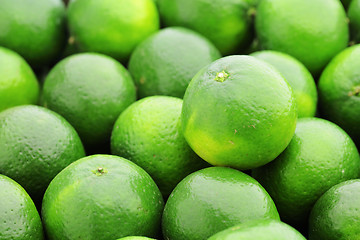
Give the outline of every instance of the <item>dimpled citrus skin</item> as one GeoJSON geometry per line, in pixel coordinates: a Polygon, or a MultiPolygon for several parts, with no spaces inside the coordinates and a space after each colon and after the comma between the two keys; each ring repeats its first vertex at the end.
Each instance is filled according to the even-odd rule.
{"type": "Polygon", "coordinates": [[[274,219],[279,220],[279,216],[273,201],[268,194],[258,182],[249,176],[241,172],[234,169],[222,167],[212,167],[203,169],[191,174],[182,180],[176,187],[170,196],[165,206],[162,222],[163,235],[165,239],[176,240],[198,240],[205,239],[220,231],[241,223],[256,219],[274,219]]]}
{"type": "Polygon", "coordinates": [[[251,169],[265,164],[276,158],[286,147],[294,134],[297,116],[295,99],[292,90],[289,85],[275,68],[265,62],[250,56],[229,56],[217,60],[199,72],[190,83],[184,97],[182,113],[182,127],[185,138],[194,151],[206,161],[214,165],[228,166],[240,169],[251,169]],[[224,76],[223,83],[221,79],[215,80],[220,76],[224,76]]]}
{"type": "Polygon", "coordinates": [[[349,38],[349,33],[345,11],[339,0],[262,0],[258,6],[255,24],[258,38],[263,49],[275,50],[287,53],[301,61],[313,74],[318,75],[321,71],[331,59],[333,57],[347,46],[349,38]]]}
{"type": "Polygon", "coordinates": [[[42,217],[48,240],[68,240],[73,239],[104,240],[121,238],[126,236],[137,235],[156,237],[160,229],[160,221],[164,203],[160,192],[155,183],[145,171],[133,163],[123,158],[109,155],[93,155],[78,160],[59,173],[50,184],[44,196],[42,208],[42,217]]]}
{"type": "Polygon", "coordinates": [[[34,1],[12,0],[0,0],[0,46],[6,47],[15,51],[21,55],[32,65],[38,67],[49,64],[58,56],[65,42],[65,6],[61,0],[40,0],[34,1]]]}
{"type": "Polygon", "coordinates": [[[334,186],[318,199],[311,212],[309,220],[309,240],[355,240],[359,239],[360,233],[360,211],[359,207],[360,197],[360,180],[349,180],[334,186]]]}
{"type": "Polygon", "coordinates": [[[45,81],[43,91],[43,105],[60,114],[71,123],[78,132],[85,145],[90,148],[98,146],[109,142],[112,128],[119,114],[128,106],[136,100],[136,96],[134,84],[129,73],[120,63],[109,57],[101,54],[91,53],[84,53],[70,56],[59,62],[50,72],[45,81]]]}
{"type": "Polygon", "coordinates": [[[34,203],[24,189],[17,183],[11,179],[5,176],[0,174],[0,187],[1,191],[0,198],[0,239],[5,240],[43,240],[44,238],[41,220],[34,203]]]}
{"type": "Polygon", "coordinates": [[[166,26],[183,26],[195,30],[203,35],[213,42],[223,55],[228,55],[246,47],[250,42],[252,37],[251,26],[251,18],[248,12],[254,1],[244,0],[157,0],[158,5],[161,18],[166,26]]]}
{"type": "Polygon", "coordinates": [[[39,94],[39,85],[35,75],[31,68],[21,56],[11,50],[1,47],[0,48],[0,111],[14,106],[26,104],[34,104],[37,102],[39,94]]]}
{"type": "Polygon", "coordinates": [[[253,177],[259,181],[269,193],[273,199],[279,211],[282,220],[299,229],[303,230],[307,224],[308,216],[312,207],[318,198],[326,191],[333,186],[343,181],[359,177],[360,171],[360,157],[355,145],[351,139],[340,127],[326,120],[315,118],[303,118],[298,120],[296,131],[294,136],[286,150],[276,159],[272,162],[260,168],[252,170],[253,177]]]}
{"type": "Polygon", "coordinates": [[[154,96],[142,99],[133,104],[123,112],[115,123],[111,138],[111,144],[112,154],[118,155],[130,160],[146,170],[153,178],[159,187],[164,197],[169,196],[176,184],[189,174],[206,166],[206,163],[195,154],[189,146],[183,136],[181,129],[180,119],[182,104],[182,100],[177,98],[165,96],[154,96]]]}
{"type": "Polygon", "coordinates": [[[344,129],[353,139],[356,143],[360,143],[360,61],[359,63],[360,56],[360,45],[355,45],[355,46],[348,48],[336,56],[325,69],[321,76],[318,84],[320,105],[319,103],[321,116],[334,122],[344,129]]]}
{"type": "Polygon", "coordinates": [[[353,41],[360,42],[360,0],[352,0],[348,10],[348,15],[350,22],[350,26],[352,38],[353,41]]]}
{"type": "Polygon", "coordinates": [[[122,62],[126,62],[130,56],[131,53],[137,45],[147,37],[159,29],[159,18],[155,3],[151,0],[104,0],[100,1],[96,0],[71,0],[68,9],[68,21],[70,31],[76,42],[81,50],[102,53],[113,57],[122,62]]]}
{"type": "Polygon", "coordinates": [[[277,220],[269,219],[264,220],[256,220],[244,223],[230,228],[220,232],[212,236],[207,240],[255,240],[253,239],[260,240],[307,240],[299,232],[290,226],[284,223],[277,220]]]}
{"type": "Polygon", "coordinates": [[[0,173],[12,178],[24,187],[37,205],[40,202],[47,186],[57,173],[74,161],[86,155],[85,154],[80,138],[72,126],[64,119],[56,113],[42,107],[30,105],[26,105],[7,109],[0,113],[0,173]]]}
{"type": "Polygon", "coordinates": [[[199,34],[191,30],[180,27],[173,27],[164,29],[148,38],[137,47],[131,56],[129,63],[129,70],[132,75],[137,86],[138,94],[140,98],[153,95],[167,95],[182,98],[189,83],[192,78],[200,69],[221,57],[220,53],[211,42],[199,34]]]}
{"type": "Polygon", "coordinates": [[[288,82],[293,89],[296,100],[298,112],[298,117],[311,117],[315,116],[317,103],[317,91],[315,82],[311,74],[301,62],[287,54],[275,51],[267,50],[252,53],[251,55],[268,63],[274,66],[283,76],[288,82]]]}

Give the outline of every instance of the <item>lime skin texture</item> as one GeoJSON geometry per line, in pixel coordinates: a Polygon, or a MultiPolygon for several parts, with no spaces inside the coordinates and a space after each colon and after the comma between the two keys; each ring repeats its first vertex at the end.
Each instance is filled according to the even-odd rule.
{"type": "Polygon", "coordinates": [[[38,68],[53,63],[60,54],[65,44],[66,32],[66,25],[65,21],[66,11],[64,3],[60,0],[38,0],[34,1],[12,0],[1,0],[0,9],[0,45],[13,50],[21,55],[33,67],[38,68]]]}
{"type": "Polygon", "coordinates": [[[352,40],[358,43],[359,41],[360,43],[360,1],[358,0],[352,0],[348,10],[348,16],[350,21],[351,39],[352,40]]]}
{"type": "Polygon", "coordinates": [[[11,179],[5,176],[0,174],[0,190],[1,188],[0,201],[0,239],[5,240],[44,240],[44,237],[42,223],[38,212],[32,200],[25,190],[17,183],[11,179]]]}
{"type": "Polygon", "coordinates": [[[302,231],[306,231],[308,218],[312,207],[318,198],[331,187],[343,181],[358,178],[360,173],[360,160],[359,153],[354,143],[351,139],[340,127],[329,121],[317,118],[302,118],[298,120],[294,137],[283,153],[276,159],[272,162],[262,167],[252,170],[252,176],[261,183],[271,196],[275,203],[283,221],[302,231]]]}
{"type": "Polygon", "coordinates": [[[274,203],[268,194],[258,182],[249,176],[237,170],[223,167],[210,167],[198,171],[189,175],[178,184],[170,196],[165,206],[162,221],[162,227],[164,238],[174,240],[186,240],[190,239],[195,240],[207,239],[216,233],[238,224],[257,219],[274,219],[279,220],[279,216],[274,203]]]}
{"type": "Polygon", "coordinates": [[[14,106],[28,104],[35,104],[38,102],[39,94],[39,85],[35,75],[32,69],[27,63],[20,55],[15,52],[11,50],[6,48],[0,47],[0,111],[1,111],[14,106]]]}
{"type": "Polygon", "coordinates": [[[182,117],[182,127],[185,138],[193,150],[203,159],[213,165],[228,166],[243,170],[258,167],[275,159],[286,147],[294,134],[297,117],[296,104],[293,91],[287,82],[277,70],[269,64],[252,56],[244,56],[238,55],[221,58],[204,68],[195,75],[186,91],[183,102],[182,117]]]}
{"type": "Polygon", "coordinates": [[[92,155],[81,159],[68,166],[53,179],[45,193],[42,208],[42,217],[48,240],[80,239],[97,240],[104,240],[121,238],[127,236],[139,236],[158,237],[162,212],[164,204],[160,191],[150,176],[141,168],[130,161],[120,157],[109,155],[92,155]]]}
{"type": "Polygon", "coordinates": [[[41,205],[41,200],[46,189],[51,180],[63,169],[73,162],[80,158],[85,156],[84,148],[80,139],[74,128],[62,117],[54,112],[42,107],[31,105],[24,105],[5,110],[0,113],[0,174],[3,174],[13,179],[23,186],[32,198],[36,205],[41,205]]]}

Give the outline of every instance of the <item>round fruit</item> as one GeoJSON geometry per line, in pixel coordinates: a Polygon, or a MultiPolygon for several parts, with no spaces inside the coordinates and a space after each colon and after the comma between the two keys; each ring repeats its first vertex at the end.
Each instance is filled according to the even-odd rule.
{"type": "Polygon", "coordinates": [[[256,220],[244,223],[230,228],[220,232],[212,236],[207,240],[254,240],[252,239],[261,240],[306,240],[300,233],[290,226],[277,220],[269,219],[263,220],[256,220]]]}
{"type": "Polygon", "coordinates": [[[262,61],[250,56],[230,56],[218,60],[203,69],[194,77],[185,93],[182,114],[182,127],[185,138],[194,151],[205,160],[214,165],[228,166],[240,169],[251,169],[265,164],[276,158],[286,147],[294,134],[297,116],[295,99],[291,87],[274,67],[262,61]]]}
{"type": "Polygon", "coordinates": [[[93,155],[81,159],[68,166],[53,179],[45,193],[42,208],[43,223],[49,240],[72,239],[103,240],[115,239],[127,236],[138,235],[156,237],[160,229],[160,221],[164,203],[160,192],[155,183],[145,171],[133,163],[123,158],[109,155],[93,155]]]}
{"type": "Polygon", "coordinates": [[[1,188],[0,201],[0,239],[5,240],[42,240],[44,239],[41,219],[33,202],[24,189],[16,182],[6,176],[0,175],[0,190],[1,188]]]}
{"type": "Polygon", "coordinates": [[[70,31],[76,42],[81,50],[102,53],[113,57],[123,62],[127,61],[131,53],[137,45],[147,37],[159,29],[159,18],[155,3],[151,0],[100,0],[71,0],[68,9],[68,18],[70,31]]]}
{"type": "Polygon", "coordinates": [[[292,88],[296,99],[296,103],[298,111],[298,117],[311,117],[315,116],[317,103],[317,91],[316,87],[315,82],[311,74],[301,62],[287,54],[275,51],[266,50],[253,53],[251,55],[268,63],[274,66],[284,77],[288,82],[292,88]]]}
{"type": "Polygon", "coordinates": [[[355,240],[359,238],[360,234],[360,211],[359,207],[360,197],[360,180],[358,179],[344,182],[334,186],[318,199],[311,212],[309,223],[309,240],[355,240]]]}
{"type": "Polygon", "coordinates": [[[142,99],[133,104],[123,112],[115,123],[111,138],[111,145],[112,153],[126,158],[134,162],[148,172],[156,182],[165,198],[167,197],[179,182],[190,173],[206,166],[205,162],[196,155],[189,146],[183,136],[181,130],[180,119],[182,104],[182,100],[177,98],[165,96],[155,96],[142,99]]]}
{"type": "Polygon", "coordinates": [[[348,14],[350,21],[350,28],[353,41],[360,42],[360,0],[352,0],[352,1],[348,10],[348,14]]]}
{"type": "Polygon", "coordinates": [[[154,239],[145,237],[137,236],[129,236],[131,237],[127,237],[119,239],[117,240],[156,240],[154,239]]]}
{"type": "Polygon", "coordinates": [[[343,181],[359,177],[360,171],[360,157],[355,145],[351,139],[340,127],[326,120],[314,118],[303,118],[298,121],[295,134],[289,145],[283,153],[274,161],[260,168],[253,170],[253,175],[269,193],[273,199],[279,211],[282,220],[299,229],[303,230],[307,224],[308,215],[312,207],[318,198],[326,191],[333,186],[343,181]]]}
{"type": "Polygon", "coordinates": [[[137,47],[130,58],[129,66],[129,70],[132,75],[137,86],[138,94],[140,98],[153,95],[168,95],[182,98],[190,81],[198,71],[215,60],[221,57],[220,53],[211,42],[197,33],[187,29],[179,27],[173,27],[164,29],[148,38],[137,47]]]}
{"type": "Polygon", "coordinates": [[[0,47],[0,111],[14,106],[26,104],[34,104],[37,102],[39,94],[39,85],[37,81],[36,77],[30,67],[23,58],[16,53],[8,49],[0,47]]]}
{"type": "Polygon", "coordinates": [[[360,143],[360,62],[360,45],[355,45],[355,46],[348,48],[335,57],[326,68],[322,74],[318,84],[321,116],[334,122],[344,129],[354,140],[355,142],[360,143]]]}
{"type": "Polygon", "coordinates": [[[163,21],[166,26],[183,26],[195,30],[203,35],[213,42],[223,55],[234,53],[241,49],[243,49],[252,41],[252,33],[251,29],[252,21],[249,11],[253,7],[251,3],[255,1],[243,0],[234,0],[230,1],[224,0],[158,0],[159,11],[163,21]]]}
{"type": "Polygon", "coordinates": [[[78,132],[84,143],[89,148],[94,148],[109,142],[112,128],[119,114],[136,99],[135,87],[128,71],[119,63],[113,59],[104,55],[93,53],[84,53],[70,56],[57,64],[50,72],[45,81],[43,91],[43,105],[49,108],[65,117],[74,127],[78,132]]]}
{"type": "Polygon", "coordinates": [[[62,49],[65,42],[65,6],[61,0],[39,0],[35,1],[13,0],[0,0],[0,46],[6,47],[15,51],[21,55],[33,66],[40,67],[43,65],[47,65],[57,57],[62,49]]]}
{"type": "Polygon", "coordinates": [[[337,53],[346,48],[349,38],[349,33],[346,14],[344,9],[339,0],[262,0],[257,8],[256,23],[256,31],[262,48],[284,52],[289,54],[301,61],[313,74],[318,75],[326,65],[337,53]]]}
{"type": "Polygon", "coordinates": [[[9,176],[23,186],[32,198],[36,204],[40,203],[47,186],[57,173],[74,161],[85,156],[84,150],[82,144],[78,135],[71,125],[56,113],[41,107],[29,105],[27,106],[20,106],[8,109],[0,113],[0,173],[9,176]]]}
{"type": "Polygon", "coordinates": [[[258,182],[244,173],[230,168],[218,167],[211,167],[196,172],[189,175],[178,184],[170,196],[165,206],[162,222],[163,232],[165,239],[178,240],[186,240],[190,239],[195,240],[205,239],[220,231],[241,223],[257,219],[274,219],[279,220],[279,216],[273,201],[268,194],[258,182]]]}

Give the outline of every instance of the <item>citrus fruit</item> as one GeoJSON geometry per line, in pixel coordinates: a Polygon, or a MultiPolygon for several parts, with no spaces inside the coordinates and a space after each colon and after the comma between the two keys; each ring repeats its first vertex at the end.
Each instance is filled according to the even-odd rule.
{"type": "Polygon", "coordinates": [[[355,180],[349,180],[334,186],[323,195],[321,196],[312,209],[309,221],[309,240],[355,240],[360,238],[360,211],[359,207],[360,197],[360,179],[355,180]]]}
{"type": "Polygon", "coordinates": [[[352,0],[352,1],[348,10],[348,16],[350,20],[350,28],[353,41],[360,42],[360,1],[358,0],[352,0]]]}
{"type": "Polygon", "coordinates": [[[224,55],[235,53],[249,45],[252,39],[252,31],[251,27],[252,23],[252,19],[249,13],[250,10],[255,1],[243,0],[233,0],[229,1],[225,0],[158,0],[159,12],[164,24],[167,26],[183,26],[194,30],[200,33],[212,41],[221,52],[224,55]]]}
{"type": "Polygon", "coordinates": [[[333,57],[347,46],[349,38],[349,33],[346,14],[344,9],[339,0],[261,0],[258,6],[255,25],[257,36],[263,49],[275,50],[287,53],[301,61],[313,74],[318,75],[321,71],[331,59],[333,57]]]}
{"type": "Polygon", "coordinates": [[[58,172],[74,161],[85,155],[82,144],[78,135],[71,125],[60,116],[52,111],[41,107],[29,105],[19,106],[5,110],[0,113],[0,173],[8,176],[16,181],[24,187],[36,204],[40,203],[43,195],[48,185],[58,172]]]}
{"type": "Polygon", "coordinates": [[[125,237],[117,240],[153,240],[155,239],[145,237],[137,236],[131,236],[129,237],[125,237]]]}
{"type": "Polygon", "coordinates": [[[189,174],[205,166],[205,162],[194,153],[187,143],[182,134],[180,118],[182,105],[182,100],[178,98],[165,96],[154,96],[145,98],[134,103],[123,112],[115,123],[111,138],[111,144],[112,154],[121,156],[134,162],[148,172],[156,182],[165,198],[169,195],[176,185],[180,181],[189,174]]]}
{"type": "Polygon", "coordinates": [[[228,166],[240,169],[251,169],[265,164],[276,158],[286,147],[294,134],[297,116],[296,107],[293,91],[289,85],[276,69],[267,63],[250,56],[229,56],[217,60],[200,71],[191,81],[185,93],[182,112],[182,127],[185,138],[194,151],[205,160],[214,165],[228,166]]]}
{"type": "Polygon", "coordinates": [[[65,42],[65,6],[61,0],[39,0],[35,1],[13,0],[0,0],[0,46],[6,47],[15,51],[21,55],[33,66],[38,67],[51,63],[59,54],[62,49],[65,42]]]}
{"type": "Polygon", "coordinates": [[[113,57],[123,62],[126,62],[134,48],[145,38],[159,29],[159,18],[155,3],[151,0],[104,0],[100,1],[96,0],[71,0],[68,7],[68,23],[70,32],[81,51],[99,52],[113,57]]]}
{"type": "Polygon", "coordinates": [[[258,182],[249,176],[241,172],[234,169],[222,167],[212,167],[203,169],[189,175],[180,182],[171,194],[165,206],[162,222],[163,235],[165,239],[178,240],[186,240],[190,239],[195,240],[206,239],[216,233],[223,230],[238,224],[257,219],[280,219],[273,201],[268,194],[258,182]]]}
{"type": "Polygon", "coordinates": [[[252,239],[261,240],[306,240],[300,233],[290,226],[284,223],[277,220],[269,219],[263,220],[255,220],[244,223],[230,228],[220,232],[212,236],[207,240],[254,240],[252,239]]]}
{"type": "Polygon", "coordinates": [[[298,117],[311,117],[315,116],[317,103],[317,91],[316,87],[315,82],[311,74],[301,62],[287,54],[275,51],[267,50],[252,53],[251,55],[268,63],[274,66],[283,76],[288,82],[292,88],[295,96],[298,113],[298,117]]]}
{"type": "Polygon", "coordinates": [[[303,118],[298,120],[295,134],[289,145],[283,153],[276,159],[272,162],[260,168],[253,170],[253,177],[258,180],[267,191],[273,199],[279,211],[282,220],[301,230],[305,230],[309,213],[316,200],[326,191],[334,185],[343,181],[359,177],[360,171],[360,157],[355,145],[351,139],[340,127],[326,120],[315,118],[303,118]]]}
{"type": "Polygon", "coordinates": [[[137,86],[139,98],[154,95],[167,95],[182,98],[189,83],[192,78],[200,69],[221,57],[220,53],[211,42],[197,33],[187,29],[179,27],[166,28],[148,38],[137,47],[131,56],[129,63],[129,70],[132,75],[137,86]]]}
{"type": "Polygon", "coordinates": [[[93,155],[81,159],[68,166],[53,179],[45,193],[42,208],[42,217],[45,229],[49,240],[72,239],[102,240],[115,239],[127,236],[138,235],[156,237],[160,229],[160,223],[163,206],[163,200],[160,192],[155,183],[145,171],[133,163],[123,158],[109,155],[93,155]]]}
{"type": "Polygon", "coordinates": [[[321,116],[334,122],[344,129],[354,140],[355,142],[360,143],[360,77],[359,79],[360,71],[360,45],[356,45],[346,49],[336,56],[325,69],[321,76],[318,84],[320,108],[321,116]]]}
{"type": "Polygon", "coordinates": [[[36,77],[34,73],[30,67],[22,57],[16,53],[6,48],[0,47],[0,111],[17,105],[30,104],[34,104],[37,102],[39,93],[39,85],[37,81],[36,77]]]}
{"type": "Polygon", "coordinates": [[[51,70],[45,81],[43,89],[43,105],[60,114],[71,123],[78,132],[85,145],[89,148],[94,148],[106,143],[109,141],[113,125],[120,113],[136,99],[135,87],[128,71],[119,63],[113,59],[102,54],[90,53],[85,53],[81,54],[76,54],[62,60],[51,70]]]}
{"type": "Polygon", "coordinates": [[[0,174],[0,190],[1,188],[0,201],[0,239],[5,240],[42,240],[44,239],[41,219],[33,202],[24,189],[17,183],[11,179],[5,176],[0,174]]]}

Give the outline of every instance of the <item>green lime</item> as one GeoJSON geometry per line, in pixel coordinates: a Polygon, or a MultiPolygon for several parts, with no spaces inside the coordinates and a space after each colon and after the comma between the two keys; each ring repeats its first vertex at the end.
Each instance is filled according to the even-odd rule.
{"type": "Polygon", "coordinates": [[[244,223],[230,228],[220,232],[212,236],[207,240],[306,240],[300,233],[290,226],[284,223],[277,220],[269,219],[265,219],[263,220],[255,220],[244,223]]]}
{"type": "Polygon", "coordinates": [[[171,192],[179,182],[189,174],[206,166],[206,163],[193,152],[182,135],[180,118],[182,106],[182,100],[174,97],[162,96],[151,96],[138,101],[130,106],[123,112],[115,123],[111,138],[111,144],[112,154],[121,156],[134,162],[148,172],[152,177],[165,197],[169,196],[171,192]]]}
{"type": "Polygon", "coordinates": [[[49,65],[60,53],[63,47],[65,40],[65,6],[61,0],[38,0],[34,1],[14,0],[0,0],[0,46],[6,47],[15,51],[21,55],[33,66],[40,67],[43,65],[49,65]]]}
{"type": "Polygon", "coordinates": [[[359,206],[360,198],[360,179],[355,180],[349,180],[334,186],[323,195],[321,196],[312,209],[309,221],[309,240],[357,240],[360,236],[360,210],[359,206]]]}
{"type": "Polygon", "coordinates": [[[343,181],[359,177],[360,171],[360,157],[355,145],[351,139],[340,127],[326,120],[315,118],[303,118],[298,120],[295,134],[289,145],[283,153],[276,159],[272,162],[260,168],[253,170],[253,175],[264,187],[269,193],[273,199],[279,211],[282,220],[303,231],[307,224],[308,216],[312,207],[320,196],[331,187],[343,181]]]}
{"type": "Polygon", "coordinates": [[[109,142],[112,128],[119,114],[128,106],[135,101],[136,97],[134,84],[128,71],[119,63],[113,59],[104,55],[93,53],[85,53],[81,54],[76,54],[62,60],[51,70],[45,81],[43,91],[43,105],[60,114],[71,123],[78,132],[85,145],[89,148],[94,148],[109,142]]]}
{"type": "Polygon", "coordinates": [[[350,6],[348,10],[348,15],[350,22],[350,28],[352,37],[352,41],[353,40],[357,42],[360,42],[360,0],[352,0],[350,6]]]}
{"type": "Polygon", "coordinates": [[[311,74],[301,62],[287,54],[275,51],[267,50],[253,53],[251,55],[268,63],[274,66],[283,76],[288,82],[293,89],[296,101],[298,112],[298,117],[311,117],[315,116],[317,103],[317,91],[316,87],[315,82],[311,74]]]}
{"type": "Polygon", "coordinates": [[[339,0],[261,0],[257,8],[256,23],[256,27],[257,36],[263,49],[275,50],[287,53],[301,61],[313,74],[318,75],[326,65],[337,53],[346,48],[349,38],[349,33],[346,14],[344,9],[339,0]]]}
{"type": "Polygon", "coordinates": [[[0,174],[0,187],[1,191],[0,198],[0,237],[1,240],[42,240],[44,239],[42,223],[38,212],[33,202],[25,190],[17,183],[11,179],[0,174]]]}
{"type": "Polygon", "coordinates": [[[16,53],[6,48],[0,47],[0,111],[14,106],[28,104],[33,104],[37,103],[39,94],[39,85],[37,81],[36,77],[34,73],[30,67],[22,57],[16,53]]]}
{"type": "Polygon", "coordinates": [[[189,83],[195,74],[205,66],[217,59],[221,57],[220,53],[211,42],[199,34],[187,29],[179,27],[173,27],[164,29],[148,38],[137,47],[131,56],[129,63],[129,70],[132,75],[137,86],[138,94],[140,98],[153,95],[167,95],[182,98],[189,83]]]}
{"type": "Polygon", "coordinates": [[[81,50],[102,53],[113,57],[125,63],[132,52],[137,45],[147,37],[159,29],[159,18],[155,3],[151,0],[100,0],[71,0],[68,7],[68,19],[70,32],[81,50]]]}
{"type": "Polygon", "coordinates": [[[348,48],[336,56],[325,69],[321,76],[318,84],[320,108],[321,116],[334,122],[344,129],[353,139],[356,143],[360,143],[360,62],[360,44],[352,47],[348,48]]]}
{"type": "Polygon", "coordinates": [[[171,194],[165,206],[162,222],[163,234],[165,239],[178,240],[201,240],[206,239],[216,233],[238,224],[257,219],[274,219],[279,220],[279,216],[274,203],[268,194],[256,180],[245,174],[234,169],[222,167],[213,167],[204,169],[191,174],[185,178],[179,183],[171,194]]]}
{"type": "Polygon", "coordinates": [[[145,171],[133,163],[123,158],[109,155],[93,155],[81,159],[68,166],[53,179],[45,193],[42,208],[42,217],[45,229],[49,240],[77,239],[96,240],[104,240],[115,239],[127,236],[138,235],[156,237],[159,232],[162,211],[164,203],[160,192],[155,183],[145,171]]]}
{"type": "Polygon", "coordinates": [[[194,151],[205,160],[213,165],[228,166],[240,169],[251,169],[265,164],[276,158],[286,147],[294,134],[297,116],[296,105],[294,95],[290,86],[275,68],[265,62],[250,56],[230,56],[219,59],[203,69],[194,77],[185,93],[182,114],[182,127],[185,138],[194,151]]]}
{"type": "Polygon", "coordinates": [[[145,237],[137,236],[131,236],[129,237],[125,237],[117,240],[156,240],[154,239],[145,237]]]}
{"type": "Polygon", "coordinates": [[[40,203],[43,195],[50,181],[64,168],[74,161],[85,156],[84,150],[82,144],[78,135],[70,124],[57,114],[47,109],[36,106],[29,105],[25,106],[19,106],[5,110],[0,113],[0,173],[8,176],[16,181],[24,187],[36,204],[40,203]]]}
{"type": "Polygon", "coordinates": [[[178,0],[158,0],[159,12],[164,24],[167,26],[183,26],[194,30],[200,33],[212,41],[221,52],[224,55],[235,53],[249,45],[252,39],[252,20],[250,12],[256,0],[178,0]]]}

